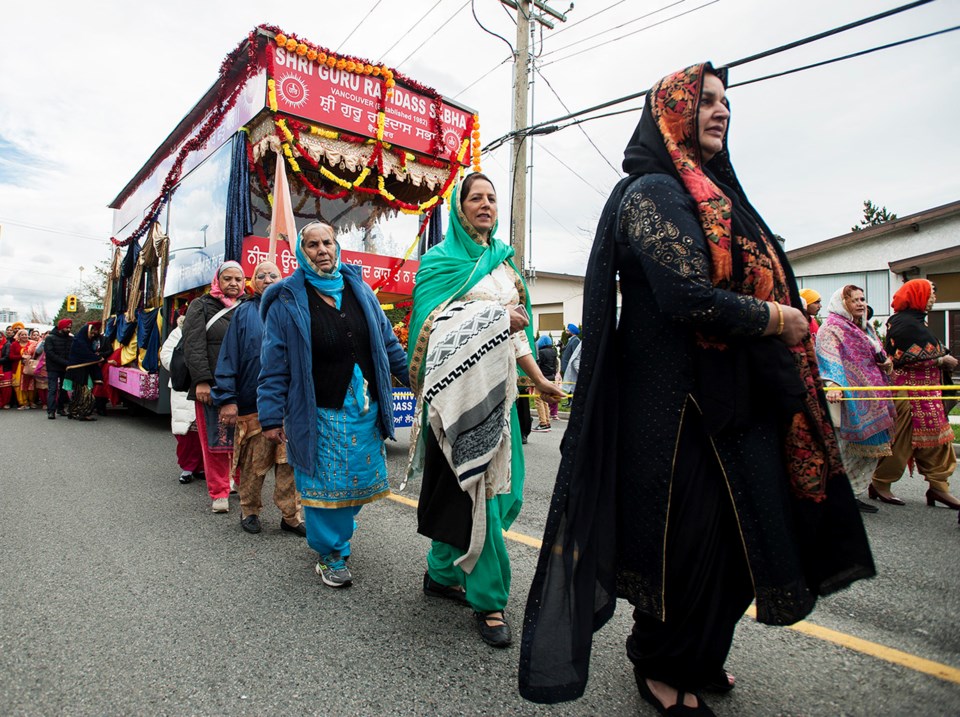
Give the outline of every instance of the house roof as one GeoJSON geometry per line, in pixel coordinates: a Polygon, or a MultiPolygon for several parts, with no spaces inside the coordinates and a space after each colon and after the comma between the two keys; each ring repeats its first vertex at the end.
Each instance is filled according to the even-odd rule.
{"type": "Polygon", "coordinates": [[[586,278],[582,275],[576,275],[544,271],[537,270],[535,274],[536,278],[552,279],[556,280],[567,281],[578,283],[583,283],[586,278]]]}
{"type": "MultiPolygon", "coordinates": [[[[829,251],[860,242],[873,240],[882,236],[909,228],[919,231],[919,227],[923,224],[949,217],[960,213],[960,200],[858,231],[853,231],[825,240],[787,251],[787,257],[792,261],[829,251]]],[[[913,266],[916,262],[909,264],[913,266]]]]}
{"type": "Polygon", "coordinates": [[[940,262],[960,258],[960,246],[955,246],[949,248],[905,258],[895,261],[889,263],[890,270],[895,273],[902,273],[916,267],[923,267],[940,262]]]}

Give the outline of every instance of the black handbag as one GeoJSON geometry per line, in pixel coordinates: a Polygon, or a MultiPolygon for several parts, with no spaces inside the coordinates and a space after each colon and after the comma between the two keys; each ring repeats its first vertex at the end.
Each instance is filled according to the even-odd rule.
{"type": "MultiPolygon", "coordinates": [[[[955,407],[960,399],[957,395],[957,391],[944,391],[942,394],[942,401],[944,409],[947,414],[955,407]]],[[[941,386],[954,385],[954,383],[951,370],[943,367],[941,369],[941,386]]]]}

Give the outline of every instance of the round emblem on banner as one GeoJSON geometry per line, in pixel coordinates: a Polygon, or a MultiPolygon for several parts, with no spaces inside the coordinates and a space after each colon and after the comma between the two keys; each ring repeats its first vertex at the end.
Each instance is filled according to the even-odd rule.
{"type": "Polygon", "coordinates": [[[308,98],[308,90],[303,80],[299,77],[295,75],[285,75],[278,80],[276,84],[278,96],[286,105],[295,108],[303,107],[306,103],[308,98]]]}
{"type": "Polygon", "coordinates": [[[460,137],[457,132],[451,129],[449,129],[444,131],[443,140],[444,145],[448,151],[455,152],[459,150],[460,144],[460,137]]]}

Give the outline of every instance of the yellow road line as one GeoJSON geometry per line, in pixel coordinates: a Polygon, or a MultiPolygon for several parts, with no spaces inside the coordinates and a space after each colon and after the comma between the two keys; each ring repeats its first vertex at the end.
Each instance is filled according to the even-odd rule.
{"type": "MultiPolygon", "coordinates": [[[[829,642],[866,655],[947,681],[960,684],[960,669],[939,663],[893,648],[859,638],[805,621],[801,621],[787,628],[823,641],[829,642]]],[[[542,540],[517,532],[508,530],[503,533],[507,539],[538,549],[542,546],[542,540]]],[[[412,507],[417,507],[418,501],[390,492],[387,497],[396,502],[412,507]]],[[[756,620],[756,609],[752,604],[745,614],[756,620]]]]}
{"type": "MultiPolygon", "coordinates": [[[[922,658],[912,654],[827,628],[805,621],[801,621],[788,628],[794,631],[856,651],[867,655],[948,681],[960,684],[960,669],[922,658]]],[[[747,610],[747,614],[756,620],[756,609],[752,604],[747,610]]]]}

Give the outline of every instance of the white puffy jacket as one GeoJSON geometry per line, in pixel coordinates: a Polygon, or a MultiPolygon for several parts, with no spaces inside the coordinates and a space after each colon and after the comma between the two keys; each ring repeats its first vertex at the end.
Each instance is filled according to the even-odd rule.
{"type": "MultiPolygon", "coordinates": [[[[171,415],[171,423],[172,433],[176,435],[185,435],[189,430],[191,425],[195,420],[195,404],[187,398],[187,392],[175,391],[171,388],[170,393],[171,415]]],[[[182,329],[178,326],[170,334],[163,344],[160,351],[160,362],[169,372],[173,350],[180,341],[182,334],[182,329]]]]}

